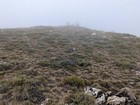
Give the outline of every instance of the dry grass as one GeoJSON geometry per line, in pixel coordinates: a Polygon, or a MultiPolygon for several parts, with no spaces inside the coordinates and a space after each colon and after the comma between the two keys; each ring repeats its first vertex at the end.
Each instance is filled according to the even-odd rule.
{"type": "Polygon", "coordinates": [[[140,80],[140,75],[136,75],[135,71],[140,69],[140,54],[139,56],[140,48],[140,39],[131,35],[127,36],[132,38],[124,38],[128,35],[125,34],[112,33],[108,33],[100,31],[91,30],[86,28],[80,27],[37,27],[25,29],[5,29],[0,34],[0,94],[1,96],[0,101],[4,103],[15,103],[11,105],[21,105],[19,104],[28,105],[32,105],[39,104],[47,98],[49,98],[49,104],[52,105],[58,104],[63,105],[67,96],[70,94],[74,97],[74,101],[78,103],[81,98],[86,100],[81,101],[76,105],[83,105],[88,102],[93,102],[88,96],[83,95],[83,87],[87,85],[91,85],[97,88],[101,88],[105,91],[110,89],[113,93],[117,91],[123,87],[128,86],[132,88],[136,94],[137,98],[139,98],[139,87],[138,83],[140,80]],[[95,36],[91,35],[93,32],[98,34],[95,36]],[[79,92],[78,94],[74,94],[75,92],[79,92]],[[1,63],[2,62],[7,62],[5,63],[1,63]]]}

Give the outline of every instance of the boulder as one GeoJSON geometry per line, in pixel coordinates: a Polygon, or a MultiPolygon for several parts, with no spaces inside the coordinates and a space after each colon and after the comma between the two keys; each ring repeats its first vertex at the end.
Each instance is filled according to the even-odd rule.
{"type": "Polygon", "coordinates": [[[121,89],[118,93],[113,95],[111,91],[104,92],[100,89],[95,88],[91,87],[87,87],[85,88],[84,89],[85,93],[91,96],[94,96],[95,98],[95,104],[98,105],[139,105],[136,98],[132,92],[130,88],[126,87],[121,89]]]}
{"type": "Polygon", "coordinates": [[[96,97],[95,104],[98,105],[102,105],[106,103],[106,98],[105,94],[102,94],[102,96],[97,98],[96,97]]]}
{"type": "Polygon", "coordinates": [[[102,94],[102,90],[100,89],[95,88],[91,87],[87,87],[85,88],[84,89],[85,93],[91,96],[98,97],[101,92],[102,94]]]}
{"type": "Polygon", "coordinates": [[[107,105],[125,105],[126,103],[126,97],[120,97],[113,95],[115,96],[112,96],[108,97],[107,101],[107,105]]]}
{"type": "Polygon", "coordinates": [[[123,88],[115,95],[120,97],[121,97],[121,96],[129,98],[126,100],[133,105],[137,105],[137,100],[133,93],[132,92],[130,88],[126,87],[124,88],[123,88]]]}
{"type": "Polygon", "coordinates": [[[96,98],[95,103],[96,105],[100,105],[105,104],[106,100],[106,96],[102,90],[100,89],[95,88],[91,87],[87,87],[83,90],[85,90],[85,93],[91,96],[94,96],[96,98]]]}

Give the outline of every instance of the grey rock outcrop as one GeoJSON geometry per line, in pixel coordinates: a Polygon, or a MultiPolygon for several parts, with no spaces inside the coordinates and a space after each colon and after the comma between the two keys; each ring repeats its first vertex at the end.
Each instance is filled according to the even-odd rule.
{"type": "Polygon", "coordinates": [[[118,93],[113,95],[111,91],[105,92],[104,92],[100,89],[95,88],[91,87],[87,87],[85,88],[84,89],[85,93],[91,96],[95,97],[95,104],[98,105],[138,105],[136,97],[135,97],[130,88],[126,87],[121,89],[118,93]]]}

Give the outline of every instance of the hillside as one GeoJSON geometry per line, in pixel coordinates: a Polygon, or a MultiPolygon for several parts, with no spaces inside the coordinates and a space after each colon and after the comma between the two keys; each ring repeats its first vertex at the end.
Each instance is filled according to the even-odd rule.
{"type": "MultiPolygon", "coordinates": [[[[0,105],[40,105],[45,99],[49,99],[48,105],[63,105],[69,101],[69,97],[76,94],[83,94],[83,90],[85,86],[91,86],[102,89],[104,92],[109,90],[115,93],[124,87],[128,87],[132,88],[133,92],[138,100],[140,100],[140,38],[133,35],[109,32],[105,32],[101,31],[88,29],[83,27],[69,26],[53,27],[39,26],[37,27],[26,28],[12,29],[0,29],[0,101],[0,105]]],[[[86,105],[84,104],[75,104],[78,105],[86,105]]]]}

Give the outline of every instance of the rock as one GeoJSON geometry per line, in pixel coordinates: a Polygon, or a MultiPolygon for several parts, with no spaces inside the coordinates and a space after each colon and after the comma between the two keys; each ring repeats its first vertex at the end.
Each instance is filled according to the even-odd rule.
{"type": "Polygon", "coordinates": [[[106,96],[111,96],[112,94],[112,92],[111,91],[107,91],[106,93],[105,91],[106,96]]]}
{"type": "Polygon", "coordinates": [[[138,103],[135,96],[133,94],[130,88],[126,87],[121,89],[117,94],[113,95],[111,91],[104,92],[100,89],[95,88],[91,87],[88,87],[84,88],[85,93],[91,96],[94,96],[96,98],[95,103],[97,105],[138,105],[138,103]]]}
{"type": "Polygon", "coordinates": [[[125,105],[126,101],[126,98],[125,97],[111,96],[109,97],[108,97],[107,101],[107,105],[125,105]]]}
{"type": "Polygon", "coordinates": [[[101,89],[94,88],[90,87],[87,87],[83,90],[85,90],[85,93],[91,96],[94,96],[96,98],[95,103],[96,105],[100,105],[105,104],[106,100],[106,96],[101,89]]]}
{"type": "Polygon", "coordinates": [[[130,88],[126,87],[124,88],[123,88],[115,95],[121,97],[121,96],[129,98],[126,100],[131,103],[133,104],[131,105],[137,105],[137,101],[136,98],[132,92],[130,88]]]}
{"type": "Polygon", "coordinates": [[[49,100],[49,98],[47,98],[40,104],[43,105],[47,105],[47,104],[49,100]]]}
{"type": "Polygon", "coordinates": [[[84,89],[85,93],[91,96],[95,96],[95,97],[99,96],[99,93],[103,92],[101,91],[103,90],[91,87],[87,87],[85,88],[84,89]]]}
{"type": "Polygon", "coordinates": [[[96,97],[95,104],[100,105],[105,104],[106,100],[106,98],[105,94],[102,94],[102,96],[97,98],[96,97]]]}

